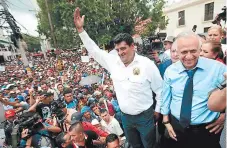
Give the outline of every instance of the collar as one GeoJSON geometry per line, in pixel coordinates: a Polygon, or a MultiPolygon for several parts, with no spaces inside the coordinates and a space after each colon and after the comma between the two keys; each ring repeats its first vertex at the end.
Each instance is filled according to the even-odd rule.
{"type": "MultiPolygon", "coordinates": [[[[204,61],[204,58],[203,57],[199,57],[198,60],[197,64],[196,65],[193,69],[197,68],[200,69],[204,70],[206,65],[203,61],[204,61]]],[[[177,61],[179,74],[185,71],[186,70],[187,70],[182,63],[182,62],[179,61],[178,63],[177,61]]]]}
{"type": "MultiPolygon", "coordinates": [[[[85,148],[86,148],[86,141],[88,137],[86,134],[84,134],[85,138],[85,148]]],[[[73,142],[73,143],[76,148],[80,148],[79,147],[77,144],[73,142]]]]}
{"type": "MultiPolygon", "coordinates": [[[[135,55],[133,60],[128,66],[135,62],[139,62],[139,56],[135,51],[135,55]]],[[[124,65],[125,66],[123,62],[121,61],[120,56],[117,60],[117,64],[124,65]]],[[[119,56],[119,55],[118,54],[118,56],[119,56]]]]}

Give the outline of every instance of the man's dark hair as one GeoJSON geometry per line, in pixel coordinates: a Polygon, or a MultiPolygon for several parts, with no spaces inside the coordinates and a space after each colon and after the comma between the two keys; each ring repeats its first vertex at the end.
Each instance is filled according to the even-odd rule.
{"type": "Polygon", "coordinates": [[[118,136],[115,134],[109,134],[106,138],[106,144],[108,147],[108,143],[115,142],[113,141],[118,140],[119,142],[118,136]]]}
{"type": "Polygon", "coordinates": [[[72,93],[72,90],[68,88],[64,90],[63,95],[67,95],[66,94],[72,93]]]}
{"type": "Polygon", "coordinates": [[[100,114],[102,114],[109,111],[107,111],[107,110],[103,108],[104,109],[100,109],[100,114]]]}
{"type": "Polygon", "coordinates": [[[66,133],[62,132],[59,134],[58,135],[56,138],[56,143],[59,148],[62,148],[62,144],[66,142],[64,138],[65,134],[66,133]]]}
{"type": "Polygon", "coordinates": [[[58,89],[58,86],[62,85],[63,87],[63,84],[59,83],[57,86],[58,89]]]}
{"type": "Polygon", "coordinates": [[[112,95],[113,98],[116,99],[116,92],[113,92],[112,95]]]}
{"type": "Polygon", "coordinates": [[[133,44],[134,42],[134,41],[131,35],[127,33],[121,33],[117,35],[114,39],[114,41],[113,39],[114,44],[118,44],[122,42],[123,41],[125,41],[128,46],[129,44],[129,46],[133,44]]]}
{"type": "Polygon", "coordinates": [[[45,85],[46,84],[47,86],[47,82],[43,81],[42,83],[41,81],[41,85],[45,85]]]}
{"type": "Polygon", "coordinates": [[[81,122],[80,121],[76,121],[70,126],[69,131],[70,132],[76,128],[78,126],[79,126],[81,127],[77,129],[81,132],[83,132],[83,127],[81,122]]]}

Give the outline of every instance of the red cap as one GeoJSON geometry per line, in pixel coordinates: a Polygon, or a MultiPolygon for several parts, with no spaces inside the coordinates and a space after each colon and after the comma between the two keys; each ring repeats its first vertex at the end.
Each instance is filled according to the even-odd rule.
{"type": "Polygon", "coordinates": [[[6,111],[5,114],[5,118],[8,119],[10,117],[14,117],[16,114],[15,110],[11,109],[10,109],[6,111]]]}

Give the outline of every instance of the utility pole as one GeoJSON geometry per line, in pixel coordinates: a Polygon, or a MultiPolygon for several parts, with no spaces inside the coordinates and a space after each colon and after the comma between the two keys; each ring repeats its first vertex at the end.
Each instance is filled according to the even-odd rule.
{"type": "Polygon", "coordinates": [[[54,32],[54,30],[51,18],[49,9],[47,0],[45,0],[45,3],[48,15],[49,25],[50,25],[51,33],[53,39],[55,50],[57,48],[57,44],[54,32]]]}
{"type": "MultiPolygon", "coordinates": [[[[46,51],[47,47],[46,49],[43,47],[44,41],[45,39],[41,36],[43,35],[39,35],[40,43],[42,52],[43,52],[44,57],[45,61],[47,58],[46,53],[47,49],[46,51]]],[[[36,10],[28,10],[30,11],[34,11],[36,14],[37,15],[38,15],[38,11],[36,10]]]]}
{"type": "Polygon", "coordinates": [[[18,48],[19,48],[21,55],[22,60],[25,67],[29,66],[29,63],[27,57],[26,58],[25,47],[23,45],[22,40],[23,40],[22,36],[20,32],[20,29],[15,22],[15,20],[8,10],[7,6],[5,2],[5,0],[0,0],[1,4],[4,10],[4,13],[6,17],[6,20],[12,30],[13,34],[11,36],[11,41],[15,43],[13,44],[18,48]]]}

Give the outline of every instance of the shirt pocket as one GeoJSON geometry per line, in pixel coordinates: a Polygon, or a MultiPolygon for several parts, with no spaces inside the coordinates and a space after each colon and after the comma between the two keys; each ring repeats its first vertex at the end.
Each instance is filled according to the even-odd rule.
{"type": "Polygon", "coordinates": [[[124,77],[113,75],[115,76],[111,75],[112,80],[113,80],[114,87],[115,91],[116,89],[120,89],[124,86],[126,78],[124,77]]]}
{"type": "Polygon", "coordinates": [[[125,77],[118,75],[111,75],[111,77],[114,83],[119,83],[125,81],[127,79],[125,77]]]}
{"type": "Polygon", "coordinates": [[[141,77],[135,76],[133,76],[128,79],[130,84],[129,83],[130,87],[128,88],[130,88],[130,92],[137,93],[142,92],[144,87],[145,81],[145,79],[141,77]]]}

